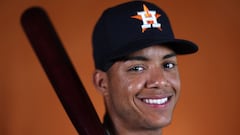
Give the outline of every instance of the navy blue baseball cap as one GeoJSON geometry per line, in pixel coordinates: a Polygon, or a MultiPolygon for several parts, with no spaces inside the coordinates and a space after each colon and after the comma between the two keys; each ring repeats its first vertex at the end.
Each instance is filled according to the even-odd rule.
{"type": "Polygon", "coordinates": [[[198,51],[198,46],[192,42],[183,39],[179,39],[175,38],[174,34],[171,27],[170,22],[165,12],[157,6],[151,3],[144,1],[132,1],[130,2],[124,3],[105,10],[97,22],[94,29],[92,39],[93,51],[93,55],[95,64],[95,68],[103,71],[107,71],[117,59],[121,58],[141,49],[154,45],[163,45],[167,46],[173,50],[177,54],[189,54],[194,53],[198,51]]]}

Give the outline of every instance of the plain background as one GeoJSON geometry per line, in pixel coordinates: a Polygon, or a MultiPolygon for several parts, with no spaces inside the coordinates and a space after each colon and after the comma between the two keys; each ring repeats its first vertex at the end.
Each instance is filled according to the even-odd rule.
{"type": "MultiPolygon", "coordinates": [[[[46,9],[74,65],[88,92],[101,119],[104,112],[103,102],[101,96],[95,89],[92,84],[93,63],[91,52],[91,33],[94,25],[97,19],[105,8],[126,1],[122,0],[90,0],[86,1],[78,0],[26,0],[22,1],[16,0],[0,0],[0,93],[0,135],[78,135],[68,118],[34,53],[20,25],[20,16],[26,8],[33,6],[41,6],[46,9]]],[[[180,100],[174,113],[173,121],[171,125],[163,130],[165,135],[239,135],[240,108],[240,103],[239,99],[240,93],[239,85],[240,65],[239,61],[240,9],[240,2],[237,0],[211,0],[207,1],[201,0],[150,0],[165,10],[170,18],[176,37],[192,40],[199,45],[200,49],[198,53],[193,55],[180,56],[179,61],[182,83],[182,91],[180,100]]]]}

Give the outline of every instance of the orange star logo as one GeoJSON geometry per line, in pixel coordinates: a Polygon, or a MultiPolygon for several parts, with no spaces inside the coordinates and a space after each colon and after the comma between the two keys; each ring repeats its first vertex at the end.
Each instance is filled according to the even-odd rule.
{"type": "Polygon", "coordinates": [[[161,15],[152,10],[149,10],[145,4],[143,4],[143,7],[144,11],[140,11],[136,13],[138,14],[130,17],[133,18],[143,21],[143,23],[141,27],[142,27],[142,32],[144,32],[149,28],[157,28],[161,31],[162,31],[161,24],[157,22],[157,20],[161,15]]]}

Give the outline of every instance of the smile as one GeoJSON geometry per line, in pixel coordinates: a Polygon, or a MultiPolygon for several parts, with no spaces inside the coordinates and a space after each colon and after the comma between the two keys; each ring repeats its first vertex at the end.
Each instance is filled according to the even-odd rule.
{"type": "Polygon", "coordinates": [[[142,99],[143,102],[147,104],[156,105],[162,105],[167,103],[170,99],[170,97],[163,97],[165,98],[155,99],[142,99]]]}

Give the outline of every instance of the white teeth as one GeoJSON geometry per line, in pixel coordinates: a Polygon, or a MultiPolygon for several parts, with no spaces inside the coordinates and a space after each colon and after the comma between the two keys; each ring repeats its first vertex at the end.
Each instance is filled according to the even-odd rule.
{"type": "Polygon", "coordinates": [[[144,102],[148,104],[156,104],[160,105],[165,103],[169,100],[168,99],[166,96],[165,98],[159,99],[143,99],[143,103],[144,102]]]}

